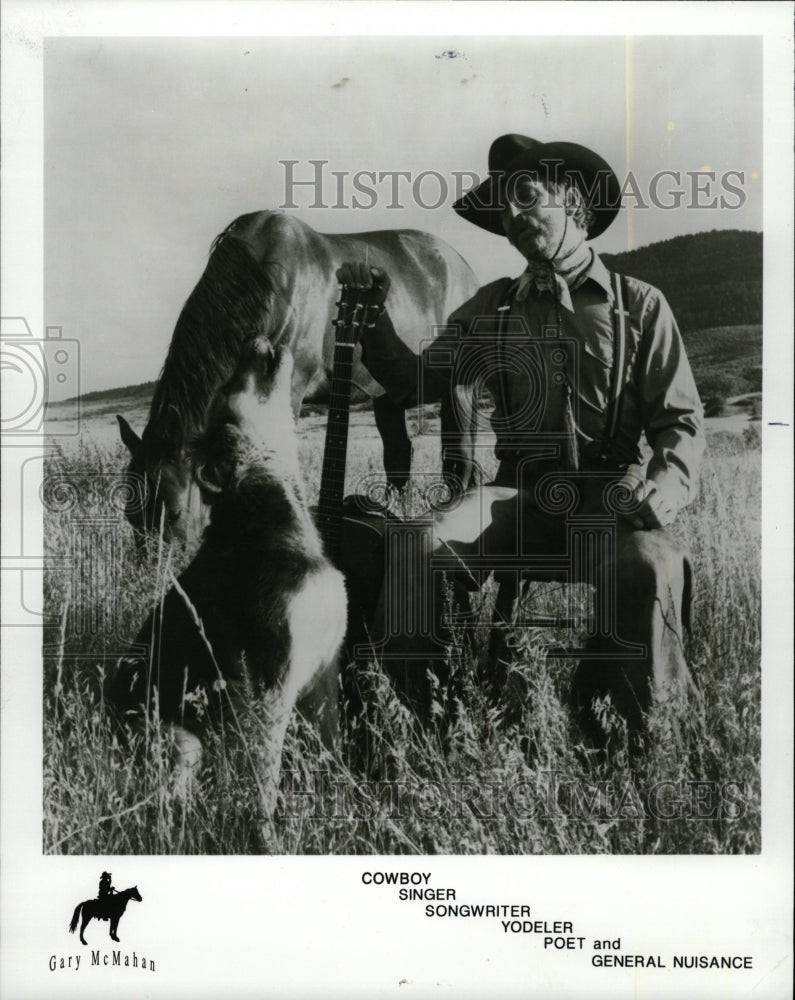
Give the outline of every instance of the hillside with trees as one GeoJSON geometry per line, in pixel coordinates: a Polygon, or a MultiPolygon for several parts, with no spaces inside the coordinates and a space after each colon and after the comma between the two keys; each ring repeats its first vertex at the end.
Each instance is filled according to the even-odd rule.
{"type": "Polygon", "coordinates": [[[619,254],[602,255],[607,266],[621,273],[625,273],[651,283],[663,292],[672,308],[683,334],[706,329],[744,325],[758,325],[762,323],[762,233],[734,230],[712,231],[678,237],[619,254]]]}
{"type": "MultiPolygon", "coordinates": [[[[608,267],[644,280],[661,289],[670,303],[683,335],[698,386],[709,412],[719,412],[722,402],[734,396],[761,391],[762,338],[762,233],[734,230],[713,231],[666,240],[623,253],[602,256],[608,267]]],[[[84,409],[97,415],[136,412],[143,421],[155,384],[151,382],[128,387],[85,394],[81,401],[84,409]]],[[[61,403],[48,407],[55,420],[61,403]]]]}

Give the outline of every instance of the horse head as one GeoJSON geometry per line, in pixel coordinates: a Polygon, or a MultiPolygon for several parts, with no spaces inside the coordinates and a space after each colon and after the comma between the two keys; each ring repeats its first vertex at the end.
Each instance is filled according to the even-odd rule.
{"type": "Polygon", "coordinates": [[[130,452],[130,461],[125,474],[126,479],[124,496],[125,514],[133,530],[136,545],[139,549],[145,544],[147,537],[162,530],[164,541],[184,540],[186,536],[185,498],[188,486],[188,477],[182,463],[172,459],[156,456],[145,431],[143,437],[138,436],[121,414],[117,416],[122,441],[130,452]]]}
{"type": "Polygon", "coordinates": [[[142,901],[142,896],[141,896],[137,886],[133,886],[124,892],[128,894],[130,899],[137,901],[142,901]]]}

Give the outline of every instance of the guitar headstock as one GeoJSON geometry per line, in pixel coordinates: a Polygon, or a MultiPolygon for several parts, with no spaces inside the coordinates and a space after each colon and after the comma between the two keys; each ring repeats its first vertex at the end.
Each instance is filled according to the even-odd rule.
{"type": "Polygon", "coordinates": [[[336,329],[336,343],[345,343],[356,344],[360,338],[366,306],[363,297],[367,290],[352,285],[342,284],[340,288],[339,298],[336,304],[338,311],[334,325],[336,329]]]}
{"type": "Polygon", "coordinates": [[[376,287],[366,287],[350,284],[341,284],[340,295],[336,304],[338,308],[337,318],[334,322],[337,332],[337,343],[357,343],[363,330],[373,328],[385,309],[383,302],[383,290],[376,287]]]}

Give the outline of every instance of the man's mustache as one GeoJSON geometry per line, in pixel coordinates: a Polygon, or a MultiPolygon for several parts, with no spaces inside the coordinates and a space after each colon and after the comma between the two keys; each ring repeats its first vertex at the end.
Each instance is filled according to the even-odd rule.
{"type": "Polygon", "coordinates": [[[538,235],[541,230],[539,226],[521,220],[517,218],[511,221],[508,230],[508,236],[511,242],[519,242],[530,237],[538,235]]]}

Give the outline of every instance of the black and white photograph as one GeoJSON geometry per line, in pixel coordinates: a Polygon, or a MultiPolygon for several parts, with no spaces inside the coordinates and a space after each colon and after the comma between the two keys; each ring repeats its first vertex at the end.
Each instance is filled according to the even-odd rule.
{"type": "Polygon", "coordinates": [[[194,996],[480,995],[710,997],[787,996],[791,987],[792,701],[792,11],[790,4],[179,3],[10,5],[3,33],[3,766],[4,996],[175,996],[178,982],[194,996]],[[50,898],[25,910],[24,883],[50,898]]]}

